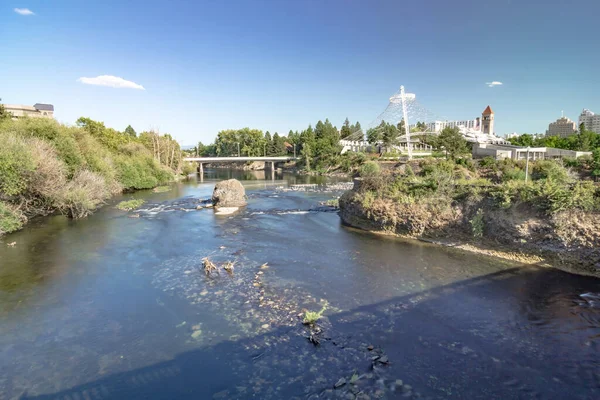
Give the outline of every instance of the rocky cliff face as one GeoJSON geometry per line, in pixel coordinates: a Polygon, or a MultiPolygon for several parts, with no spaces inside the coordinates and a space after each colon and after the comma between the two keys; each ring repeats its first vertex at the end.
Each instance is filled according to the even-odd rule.
{"type": "Polygon", "coordinates": [[[339,200],[340,216],[344,224],[368,231],[401,235],[416,238],[429,238],[443,243],[466,244],[483,249],[496,249],[520,254],[534,256],[553,266],[572,272],[600,277],[600,214],[578,210],[565,211],[553,214],[549,214],[538,211],[527,204],[518,204],[502,210],[486,199],[476,203],[456,202],[446,205],[428,202],[407,204],[402,204],[385,199],[372,199],[363,191],[358,183],[353,190],[346,192],[339,200]],[[474,219],[479,211],[481,237],[474,237],[474,219]]]}
{"type": "Polygon", "coordinates": [[[215,185],[212,197],[212,202],[215,207],[241,207],[247,205],[246,201],[245,190],[242,184],[237,179],[232,179],[219,182],[215,185]]]}

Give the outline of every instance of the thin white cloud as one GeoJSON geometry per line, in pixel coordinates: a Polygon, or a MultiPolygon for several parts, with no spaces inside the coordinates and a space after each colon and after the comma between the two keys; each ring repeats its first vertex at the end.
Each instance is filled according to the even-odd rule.
{"type": "Polygon", "coordinates": [[[103,75],[91,78],[87,77],[82,77],[78,79],[78,81],[85,84],[103,86],[111,87],[116,88],[129,88],[133,89],[146,90],[143,86],[131,81],[129,81],[119,77],[108,75],[103,75]]]}
{"type": "Polygon", "coordinates": [[[498,81],[493,81],[491,82],[486,82],[486,85],[488,85],[488,87],[493,87],[503,85],[503,83],[498,81]]]}
{"type": "Polygon", "coordinates": [[[27,8],[14,8],[14,11],[19,14],[22,15],[27,16],[34,15],[36,14],[29,9],[27,8]]]}

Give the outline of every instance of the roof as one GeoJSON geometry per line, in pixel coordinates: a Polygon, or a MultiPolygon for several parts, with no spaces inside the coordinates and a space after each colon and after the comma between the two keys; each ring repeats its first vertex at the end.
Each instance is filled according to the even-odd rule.
{"type": "Polygon", "coordinates": [[[5,109],[10,110],[19,110],[36,111],[38,110],[34,107],[25,105],[5,104],[4,105],[5,109]]]}
{"type": "Polygon", "coordinates": [[[492,114],[494,113],[489,105],[488,105],[486,109],[484,110],[482,114],[487,115],[492,114]]]}
{"type": "Polygon", "coordinates": [[[38,110],[45,111],[54,111],[54,106],[50,104],[37,103],[32,106],[38,110]]]}

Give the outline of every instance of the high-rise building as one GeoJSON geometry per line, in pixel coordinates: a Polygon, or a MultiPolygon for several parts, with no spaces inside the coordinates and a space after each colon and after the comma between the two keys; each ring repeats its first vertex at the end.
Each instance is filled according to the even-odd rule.
{"type": "Polygon", "coordinates": [[[482,133],[485,134],[493,135],[494,133],[494,113],[489,105],[488,105],[486,109],[483,111],[482,116],[482,133]]]}
{"type": "Polygon", "coordinates": [[[583,109],[583,110],[579,117],[578,125],[584,124],[585,129],[600,134],[600,115],[596,115],[596,114],[587,109],[583,109]]]}
{"type": "Polygon", "coordinates": [[[547,131],[546,132],[546,136],[552,136],[567,137],[577,133],[577,126],[575,122],[566,117],[562,116],[562,117],[558,119],[554,122],[550,123],[547,131]]]}

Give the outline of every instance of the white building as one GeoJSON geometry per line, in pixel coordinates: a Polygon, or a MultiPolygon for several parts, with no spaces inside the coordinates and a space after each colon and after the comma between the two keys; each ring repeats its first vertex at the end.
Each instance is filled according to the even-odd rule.
{"type": "Polygon", "coordinates": [[[547,131],[546,132],[546,136],[552,136],[567,137],[577,133],[577,126],[575,122],[566,117],[562,116],[562,117],[558,119],[554,122],[550,123],[547,131]]]}
{"type": "Polygon", "coordinates": [[[25,117],[42,118],[53,118],[54,106],[50,104],[45,104],[37,103],[32,106],[20,105],[5,104],[4,107],[6,111],[12,114],[13,119],[25,117]]]}
{"type": "Polygon", "coordinates": [[[475,143],[472,149],[473,158],[477,158],[492,157],[496,159],[503,159],[507,158],[515,160],[523,160],[528,158],[532,160],[548,159],[577,158],[584,156],[590,156],[592,152],[584,152],[546,147],[528,147],[505,144],[475,143]]]}
{"type": "Polygon", "coordinates": [[[583,110],[579,117],[578,125],[584,124],[585,129],[600,134],[600,115],[596,115],[596,114],[587,109],[583,109],[583,110]]]}

